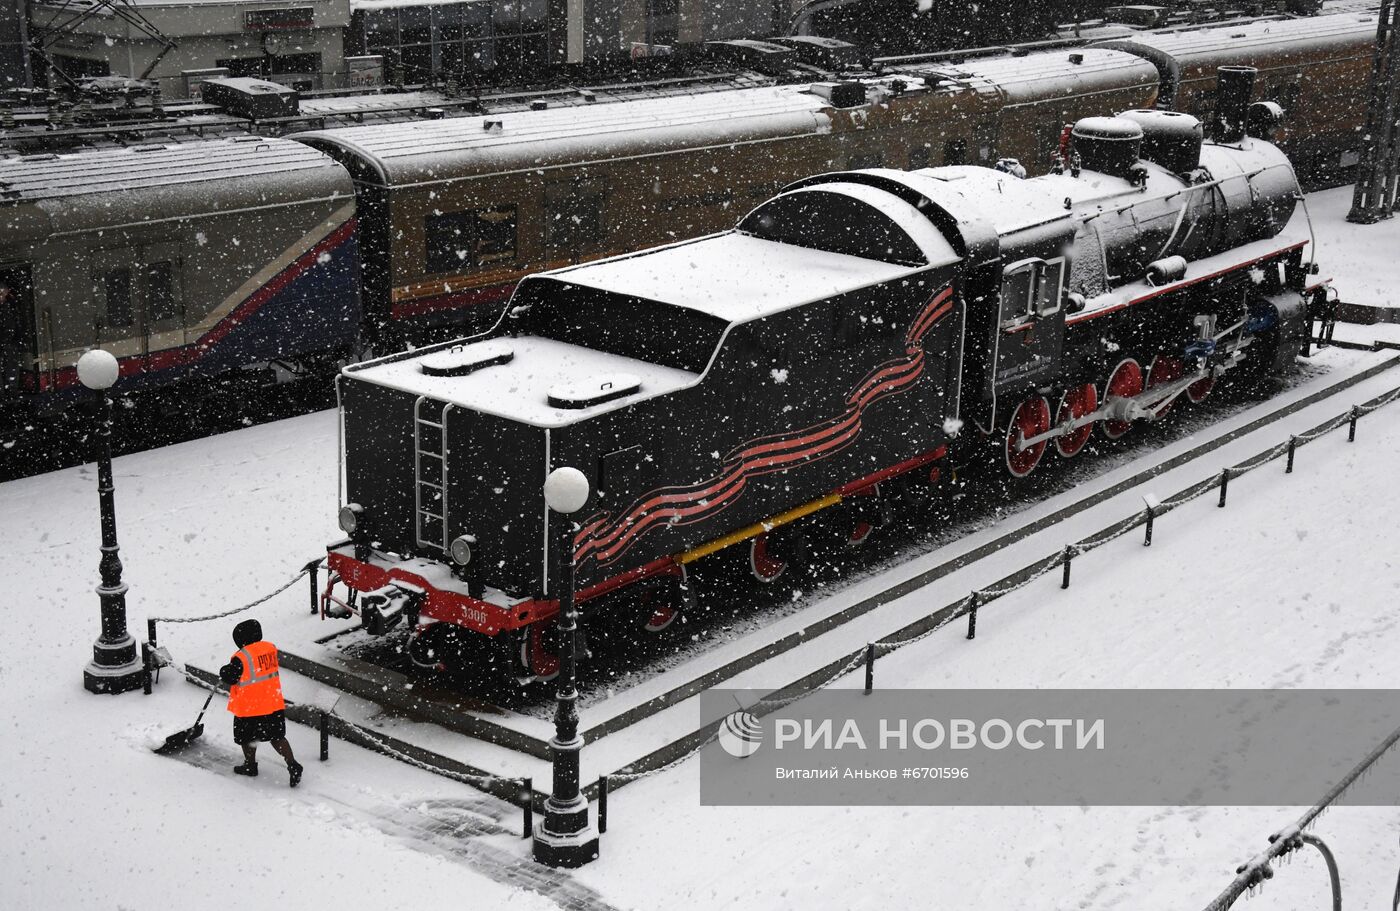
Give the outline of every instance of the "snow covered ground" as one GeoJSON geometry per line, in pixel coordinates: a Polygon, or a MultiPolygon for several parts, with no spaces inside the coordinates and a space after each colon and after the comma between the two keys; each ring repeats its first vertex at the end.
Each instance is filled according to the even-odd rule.
{"type": "MultiPolygon", "coordinates": [[[[234,900],[266,882],[287,907],[381,908],[440,905],[446,896],[474,907],[702,908],[741,903],[748,907],[1191,908],[1203,906],[1296,809],[1089,808],[732,809],[700,807],[694,761],[615,793],[601,860],[571,876],[534,867],[513,809],[462,786],[337,742],[329,764],[315,763],[315,733],[291,725],[290,740],[309,769],[302,789],[288,791],[276,757],[263,755],[263,777],[249,781],[222,772],[234,755],[227,713],[216,703],[207,719],[209,750],[195,754],[217,772],[149,753],[149,739],[190,724],[204,693],[167,678],[152,696],[93,697],[81,689],[81,670],[97,630],[95,472],[86,466],[0,485],[0,538],[5,545],[10,655],[0,663],[0,726],[12,740],[0,785],[0,908],[147,908],[179,899],[193,907],[234,900]]],[[[1365,418],[1356,445],[1336,434],[1303,450],[1293,476],[1269,467],[1232,483],[1229,509],[1204,498],[1165,519],[1149,552],[1131,535],[1076,565],[1074,587],[1063,593],[1048,579],[989,608],[976,641],[944,634],[880,659],[881,686],[1039,687],[1398,686],[1394,657],[1400,650],[1400,550],[1388,545],[1400,499],[1400,405],[1365,418]]],[[[119,459],[117,501],[133,626],[148,616],[208,613],[273,588],[336,535],[335,420],[323,413],[119,459]]],[[[1348,300],[1387,299],[1400,284],[1400,222],[1363,229],[1343,224],[1348,189],[1311,196],[1321,262],[1348,300]]],[[[1400,810],[1340,808],[1324,816],[1318,830],[1339,853],[1350,908],[1388,908],[1399,863],[1400,810]]],[[[1306,855],[1281,871],[1255,908],[1320,906],[1327,886],[1319,862],[1306,855]]],[[[222,660],[229,650],[228,622],[183,627],[169,637],[178,659],[222,660]]],[[[954,579],[925,597],[940,604],[966,590],[954,579]]],[[[302,610],[300,587],[283,602],[302,610]]]]}

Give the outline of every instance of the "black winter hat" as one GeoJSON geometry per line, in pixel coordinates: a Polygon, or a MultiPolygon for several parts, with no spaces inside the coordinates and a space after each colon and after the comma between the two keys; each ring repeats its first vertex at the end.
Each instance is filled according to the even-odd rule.
{"type": "Polygon", "coordinates": [[[238,648],[243,648],[251,644],[262,640],[263,636],[262,629],[259,622],[255,619],[248,619],[237,624],[233,631],[233,640],[238,648]]]}

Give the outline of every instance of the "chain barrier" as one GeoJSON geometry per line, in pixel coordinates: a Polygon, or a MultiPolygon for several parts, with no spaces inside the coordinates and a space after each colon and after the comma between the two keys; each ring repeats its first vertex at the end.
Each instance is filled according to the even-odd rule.
{"type": "Polygon", "coordinates": [[[1356,410],[1362,414],[1368,414],[1400,398],[1400,388],[1398,388],[1374,400],[1369,404],[1364,404],[1355,406],[1356,410]]]}
{"type": "Polygon", "coordinates": [[[624,771],[631,766],[605,776],[609,782],[621,782],[626,783],[643,779],[669,770],[692,758],[706,747],[718,739],[718,729],[695,747],[683,754],[654,769],[632,772],[624,771]]]}
{"type": "Polygon", "coordinates": [[[488,773],[472,774],[444,768],[415,758],[393,747],[383,739],[386,735],[381,734],[349,720],[333,711],[325,713],[341,724],[364,737],[372,743],[374,749],[421,769],[453,779],[465,784],[476,786],[489,785],[500,782],[521,784],[526,780],[522,777],[500,776],[488,773]]]}
{"type": "Polygon", "coordinates": [[[191,617],[154,617],[148,618],[148,623],[193,623],[221,619],[249,610],[262,604],[283,593],[320,566],[325,561],[317,560],[309,563],[297,574],[274,590],[247,604],[225,611],[205,616],[191,617]]]}
{"type": "MultiPolygon", "coordinates": [[[[623,770],[606,775],[605,778],[610,782],[628,783],[655,775],[671,769],[692,758],[718,738],[718,729],[695,746],[684,753],[653,769],[631,772],[623,770]]],[[[767,698],[758,700],[753,706],[774,709],[780,708],[806,697],[814,690],[824,688],[859,667],[865,660],[864,649],[844,665],[837,669],[823,681],[809,686],[796,695],[782,698],[767,698]]]]}

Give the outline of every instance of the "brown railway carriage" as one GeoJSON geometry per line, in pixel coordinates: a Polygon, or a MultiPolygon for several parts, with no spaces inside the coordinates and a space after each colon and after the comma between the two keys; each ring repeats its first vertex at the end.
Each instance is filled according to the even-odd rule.
{"type": "Polygon", "coordinates": [[[862,82],[748,89],[690,98],[684,105],[664,99],[413,124],[360,127],[303,134],[297,138],[343,161],[355,177],[359,196],[367,314],[372,328],[432,325],[489,325],[523,275],[723,229],[782,186],[815,173],[866,167],[916,168],[939,164],[990,163],[1002,153],[1044,163],[1062,124],[1094,112],[1149,105],[1155,100],[1156,74],[1152,66],[1128,53],[1085,49],[1073,65],[1063,53],[924,70],[862,82]],[[1058,66],[1077,68],[1071,77],[1040,78],[1058,66]],[[1052,124],[1054,129],[1030,129],[1031,123],[1052,124]]]}
{"type": "Polygon", "coordinates": [[[1139,35],[1104,42],[1099,46],[1119,49],[1151,61],[1159,71],[1161,83],[1159,106],[1209,120],[1215,107],[1216,73],[1222,65],[1246,65],[1258,69],[1253,100],[1277,102],[1285,115],[1276,139],[1299,171],[1324,179],[1355,163],[1356,139],[1364,123],[1364,107],[1377,31],[1376,13],[1354,13],[1139,35]]]}

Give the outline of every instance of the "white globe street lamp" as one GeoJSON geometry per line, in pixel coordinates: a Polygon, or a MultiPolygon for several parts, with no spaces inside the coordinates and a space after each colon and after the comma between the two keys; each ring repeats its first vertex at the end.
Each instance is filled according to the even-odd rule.
{"type": "Polygon", "coordinates": [[[553,470],[544,481],[544,497],[549,508],[560,516],[554,537],[557,568],[554,577],[559,606],[557,629],[560,641],[560,668],[557,680],[555,734],[551,741],[553,786],[551,796],[545,801],[545,815],[534,831],[533,854],[538,862],[557,867],[580,867],[599,856],[599,835],[590,821],[588,803],[580,790],[580,752],[583,742],[578,734],[579,720],[576,705],[577,612],[574,600],[575,588],[573,547],[577,524],[565,517],[582,510],[590,495],[589,479],[577,468],[563,467],[553,470]]]}
{"type": "Polygon", "coordinates": [[[111,448],[113,401],[106,391],[116,383],[120,374],[119,362],[110,352],[95,348],[83,354],[76,365],[80,383],[98,394],[101,404],[99,426],[96,436],[102,544],[100,565],[101,584],[97,588],[101,604],[101,633],[93,647],[93,659],[84,670],[84,687],[94,693],[120,693],[143,686],[143,668],[137,657],[135,640],[128,632],[125,599],[127,587],[121,578],[122,566],[118,553],[111,448]]]}

